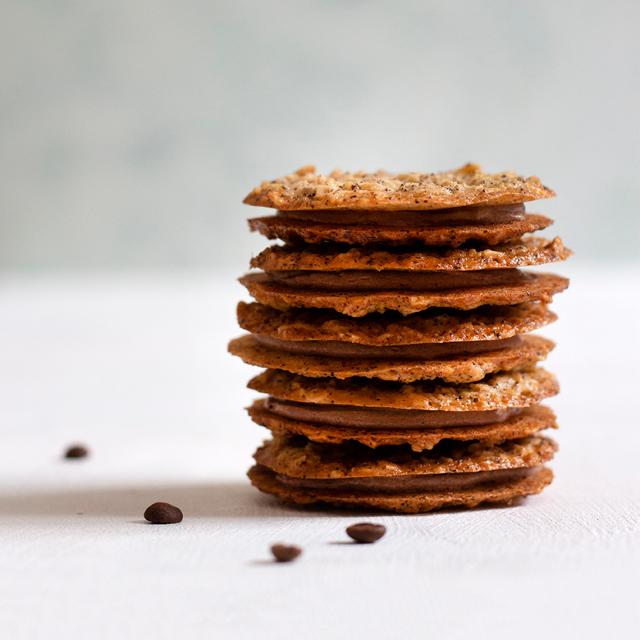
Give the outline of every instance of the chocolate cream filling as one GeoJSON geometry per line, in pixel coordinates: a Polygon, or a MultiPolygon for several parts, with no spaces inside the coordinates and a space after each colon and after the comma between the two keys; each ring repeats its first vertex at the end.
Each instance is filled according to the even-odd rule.
{"type": "Polygon", "coordinates": [[[503,422],[510,417],[519,413],[521,409],[516,408],[482,411],[440,411],[374,408],[340,405],[305,403],[289,401],[268,397],[264,407],[273,414],[289,419],[340,427],[376,429],[417,429],[451,427],[480,426],[503,422]]]}
{"type": "Polygon", "coordinates": [[[525,218],[525,208],[523,204],[516,205],[474,206],[415,212],[407,211],[372,211],[338,210],[282,211],[277,214],[291,219],[312,222],[346,225],[353,224],[361,224],[389,227],[425,227],[498,224],[521,220],[525,218]]]}
{"type": "Polygon", "coordinates": [[[303,479],[277,474],[277,480],[284,485],[299,489],[333,492],[368,493],[411,493],[416,492],[469,490],[483,486],[521,480],[537,471],[539,467],[531,468],[503,469],[492,471],[396,476],[392,477],[375,477],[324,479],[303,479]]]}
{"type": "Polygon", "coordinates": [[[384,291],[388,290],[413,291],[433,291],[463,288],[519,284],[528,281],[532,278],[531,274],[520,270],[507,268],[489,270],[448,272],[430,271],[415,272],[411,271],[400,271],[350,270],[329,272],[317,271],[271,271],[266,274],[270,281],[294,288],[304,288],[333,291],[384,291]]]}
{"type": "Polygon", "coordinates": [[[255,335],[256,340],[263,346],[293,354],[342,358],[381,358],[416,359],[425,360],[490,352],[502,349],[518,347],[523,341],[519,336],[503,339],[477,341],[380,346],[366,345],[335,341],[287,341],[267,336],[255,335]]]}

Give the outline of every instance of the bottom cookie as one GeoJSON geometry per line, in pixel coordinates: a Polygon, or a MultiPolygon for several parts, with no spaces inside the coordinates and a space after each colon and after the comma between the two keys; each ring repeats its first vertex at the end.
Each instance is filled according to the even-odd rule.
{"type": "Polygon", "coordinates": [[[333,480],[302,480],[277,474],[266,466],[258,464],[249,469],[248,475],[253,485],[261,491],[275,496],[286,503],[298,505],[326,505],[339,508],[389,511],[408,514],[422,513],[449,507],[461,507],[472,508],[484,504],[511,504],[523,497],[539,493],[553,480],[553,471],[540,465],[530,468],[459,474],[443,474],[454,478],[436,478],[430,489],[426,483],[418,488],[408,485],[404,489],[398,481],[377,487],[373,484],[343,483],[333,480]]]}

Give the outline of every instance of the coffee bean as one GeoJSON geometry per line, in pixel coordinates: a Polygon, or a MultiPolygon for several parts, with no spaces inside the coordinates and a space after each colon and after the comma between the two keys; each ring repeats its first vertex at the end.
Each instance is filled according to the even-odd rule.
{"type": "Polygon", "coordinates": [[[302,549],[296,546],[280,544],[275,544],[271,546],[271,551],[277,562],[288,562],[292,561],[302,554],[302,549]]]}
{"type": "Polygon", "coordinates": [[[76,445],[69,446],[64,453],[64,457],[67,459],[79,459],[87,457],[89,455],[89,451],[84,445],[74,444],[76,445]]]}
{"type": "Polygon", "coordinates": [[[144,513],[144,518],[152,524],[169,524],[178,523],[183,520],[183,513],[178,507],[164,502],[156,502],[149,506],[144,513]]]}
{"type": "Polygon", "coordinates": [[[379,524],[369,523],[359,523],[347,527],[346,532],[352,539],[358,543],[372,543],[378,540],[385,534],[386,530],[385,526],[379,524]]]}

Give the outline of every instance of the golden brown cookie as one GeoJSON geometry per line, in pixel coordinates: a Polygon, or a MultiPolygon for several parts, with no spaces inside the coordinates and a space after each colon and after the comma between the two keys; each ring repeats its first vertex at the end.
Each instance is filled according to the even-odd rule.
{"type": "Polygon", "coordinates": [[[341,358],[318,355],[302,355],[271,348],[262,344],[254,335],[245,335],[230,342],[229,351],[243,359],[246,363],[270,369],[279,369],[308,377],[330,377],[345,379],[358,376],[403,382],[413,382],[419,380],[441,379],[448,382],[471,382],[480,380],[490,373],[530,368],[546,357],[555,344],[551,341],[538,336],[522,337],[515,346],[479,353],[436,358],[427,360],[403,359],[382,356],[375,358],[341,358]]]}
{"type": "Polygon", "coordinates": [[[257,301],[277,309],[285,310],[292,307],[321,308],[328,308],[353,317],[359,317],[375,312],[396,311],[404,315],[420,312],[433,307],[469,310],[485,305],[508,305],[534,301],[549,302],[554,294],[564,290],[568,285],[568,279],[552,274],[528,274],[528,280],[518,283],[432,291],[405,291],[401,290],[381,291],[349,291],[339,292],[296,288],[277,282],[270,281],[266,273],[244,275],[240,281],[257,301]]]}
{"type": "Polygon", "coordinates": [[[536,330],[556,320],[557,316],[542,303],[525,303],[507,306],[489,306],[467,311],[433,309],[403,317],[393,313],[354,319],[331,310],[310,310],[294,308],[283,311],[258,303],[239,302],[237,309],[238,325],[249,332],[287,341],[336,341],[367,345],[383,346],[428,343],[462,342],[504,339],[536,330]]]}
{"type": "Polygon", "coordinates": [[[550,408],[538,405],[524,409],[503,421],[479,426],[445,427],[422,429],[400,429],[396,428],[380,429],[372,429],[352,427],[342,427],[287,418],[270,411],[265,400],[261,399],[254,402],[247,410],[254,422],[269,429],[276,435],[284,436],[293,434],[304,436],[314,442],[336,445],[351,441],[355,441],[372,448],[391,445],[409,445],[413,451],[429,450],[445,439],[462,441],[479,440],[489,444],[498,444],[506,440],[521,438],[531,435],[548,428],[557,428],[555,415],[550,408]]]}
{"type": "Polygon", "coordinates": [[[491,374],[480,382],[457,384],[444,384],[432,381],[408,383],[401,383],[378,380],[338,380],[334,378],[309,378],[276,370],[268,370],[253,378],[247,385],[251,389],[284,400],[307,403],[349,405],[367,407],[378,407],[441,411],[485,411],[516,407],[528,407],[558,393],[559,387],[554,376],[540,367],[526,371],[491,374]]]}
{"type": "Polygon", "coordinates": [[[488,248],[436,248],[420,251],[404,249],[394,251],[377,247],[367,247],[346,249],[333,246],[270,246],[251,261],[251,266],[265,271],[308,270],[326,271],[359,270],[447,271],[454,270],[466,271],[531,266],[564,260],[572,254],[557,237],[550,241],[543,238],[530,237],[520,241],[488,248]]]}
{"type": "Polygon", "coordinates": [[[327,175],[318,174],[312,165],[303,167],[292,174],[263,183],[252,191],[243,201],[247,204],[286,210],[331,209],[336,208],[390,210],[423,210],[483,204],[513,204],[555,196],[554,192],[543,185],[537,177],[523,177],[511,172],[491,174],[484,173],[478,165],[468,164],[455,170],[437,173],[416,173],[392,174],[382,171],[374,173],[334,171],[327,175]]]}
{"type": "Polygon", "coordinates": [[[456,507],[474,508],[480,505],[515,505],[522,498],[540,493],[553,479],[553,472],[545,467],[534,468],[526,475],[507,480],[489,482],[482,486],[466,489],[424,492],[420,491],[396,493],[340,493],[324,489],[297,488],[283,484],[276,474],[266,467],[255,465],[248,472],[251,483],[262,492],[273,495],[286,504],[305,506],[314,505],[345,509],[386,511],[405,514],[425,513],[440,509],[456,507]]]}
{"type": "Polygon", "coordinates": [[[256,231],[270,239],[279,239],[289,243],[320,243],[329,242],[358,245],[376,244],[380,243],[389,246],[398,246],[415,244],[456,247],[468,242],[480,242],[490,245],[495,245],[519,239],[525,234],[546,228],[552,224],[552,220],[540,214],[526,214],[522,219],[493,224],[469,224],[463,225],[391,227],[364,223],[350,224],[328,223],[300,220],[284,214],[250,219],[249,226],[252,231],[256,231]]]}

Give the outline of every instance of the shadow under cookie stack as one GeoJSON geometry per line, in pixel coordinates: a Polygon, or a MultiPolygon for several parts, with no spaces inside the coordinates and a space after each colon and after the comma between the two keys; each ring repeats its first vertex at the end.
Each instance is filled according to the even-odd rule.
{"type": "Polygon", "coordinates": [[[546,304],[569,284],[565,277],[519,269],[566,259],[571,254],[558,237],[552,240],[526,235],[551,225],[550,218],[525,211],[524,202],[555,196],[535,177],[525,178],[512,173],[485,174],[474,164],[454,171],[428,174],[346,173],[319,174],[308,166],[291,175],[262,184],[249,194],[244,203],[278,209],[277,214],[250,220],[251,229],[285,243],[269,247],[250,262],[258,271],[240,279],[256,302],[238,304],[238,324],[249,333],[230,342],[229,350],[246,362],[267,369],[249,381],[249,388],[268,395],[247,409],[254,422],[271,430],[272,437],[257,450],[248,476],[257,488],[290,504],[319,504],[410,513],[489,503],[509,503],[540,491],[553,480],[552,470],[543,465],[555,455],[556,443],[539,432],[556,426],[555,414],[540,402],[558,392],[556,378],[538,365],[554,346],[550,340],[529,333],[557,319],[546,304]]]}

